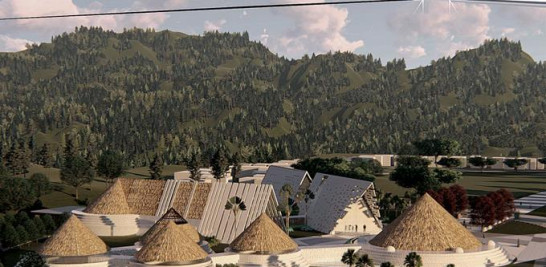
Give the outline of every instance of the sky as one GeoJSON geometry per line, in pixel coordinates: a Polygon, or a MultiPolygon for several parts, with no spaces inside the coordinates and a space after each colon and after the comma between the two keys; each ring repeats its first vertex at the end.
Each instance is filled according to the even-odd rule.
{"type": "MultiPolygon", "coordinates": [[[[453,2],[450,9],[449,0],[424,0],[425,10],[418,9],[419,2],[374,3],[351,5],[279,8],[273,9],[217,11],[207,12],[133,15],[16,21],[0,21],[0,51],[17,51],[25,49],[27,43],[49,42],[52,36],[71,31],[78,26],[99,26],[119,32],[126,28],[138,27],[177,31],[200,36],[206,31],[239,32],[247,31],[251,39],[261,42],[274,52],[289,58],[299,58],[305,54],[318,54],[333,51],[349,51],[361,54],[371,53],[385,62],[394,58],[405,58],[409,68],[427,65],[437,58],[454,55],[458,51],[477,47],[487,39],[505,37],[522,43],[524,49],[536,60],[546,60],[546,7],[493,4],[482,4],[463,2],[453,2]]],[[[146,0],[133,1],[121,0],[99,0],[95,1],[73,0],[0,0],[0,17],[4,17],[140,10],[254,4],[308,2],[323,2],[327,0],[146,0]]]]}

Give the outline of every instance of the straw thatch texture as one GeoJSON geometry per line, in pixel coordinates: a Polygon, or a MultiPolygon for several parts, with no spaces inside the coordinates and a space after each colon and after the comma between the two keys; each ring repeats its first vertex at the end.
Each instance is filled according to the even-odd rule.
{"type": "Polygon", "coordinates": [[[231,249],[238,251],[249,251],[263,253],[282,253],[296,250],[298,246],[279,226],[264,213],[249,225],[247,229],[236,238],[230,245],[231,249]]]}
{"type": "Polygon", "coordinates": [[[178,228],[174,222],[169,221],[166,226],[161,229],[151,240],[136,253],[135,257],[139,262],[146,263],[164,263],[189,262],[203,260],[207,258],[208,254],[198,245],[194,242],[182,231],[178,228]]]}
{"type": "Polygon", "coordinates": [[[107,245],[89,229],[73,214],[43,245],[40,250],[39,253],[46,256],[67,257],[74,256],[84,256],[102,254],[106,253],[108,249],[107,245]]]}
{"type": "Polygon", "coordinates": [[[199,183],[196,188],[192,199],[190,208],[188,213],[187,216],[188,219],[201,219],[207,202],[208,196],[211,190],[211,186],[213,186],[209,183],[199,183]]]}
{"type": "Polygon", "coordinates": [[[451,250],[458,247],[468,250],[478,249],[482,244],[478,240],[438,203],[431,197],[427,193],[413,205],[368,243],[373,245],[383,247],[392,246],[397,249],[403,250],[422,251],[442,251],[451,250]]]}
{"type": "Polygon", "coordinates": [[[131,214],[132,212],[127,202],[125,193],[123,189],[122,181],[118,179],[94,202],[87,207],[84,212],[96,214],[131,214]]]}
{"type": "Polygon", "coordinates": [[[127,196],[127,202],[129,206],[134,214],[154,216],[158,207],[162,194],[166,182],[162,180],[134,179],[130,187],[129,192],[127,196]]]}
{"type": "Polygon", "coordinates": [[[173,204],[172,206],[178,211],[185,213],[185,212],[190,201],[191,193],[193,189],[194,183],[188,182],[184,182],[179,184],[177,191],[175,192],[173,204]]]}
{"type": "Polygon", "coordinates": [[[157,233],[159,233],[162,228],[166,227],[167,224],[172,221],[176,224],[178,228],[185,232],[186,234],[193,242],[198,243],[200,240],[200,236],[196,229],[185,220],[174,208],[170,208],[146,233],[141,237],[140,241],[143,246],[147,244],[157,233]]]}

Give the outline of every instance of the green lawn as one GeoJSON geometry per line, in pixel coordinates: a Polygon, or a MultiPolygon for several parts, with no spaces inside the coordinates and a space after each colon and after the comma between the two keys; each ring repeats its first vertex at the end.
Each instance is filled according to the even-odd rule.
{"type": "MultiPolygon", "coordinates": [[[[517,172],[486,172],[482,173],[478,172],[469,172],[463,173],[463,177],[458,183],[467,189],[469,195],[482,195],[492,191],[496,191],[500,188],[504,188],[512,192],[516,198],[518,198],[543,191],[546,191],[546,173],[542,172],[526,172],[522,171],[515,173],[517,172]]],[[[384,192],[390,192],[394,194],[402,195],[405,191],[409,191],[409,189],[399,187],[394,182],[390,181],[388,175],[383,175],[381,176],[377,176],[375,182],[377,188],[384,192]]],[[[386,168],[387,173],[392,169],[386,168]]]]}
{"type": "Polygon", "coordinates": [[[546,217],[546,206],[543,206],[543,207],[536,209],[529,213],[527,214],[530,215],[537,216],[546,217]]]}
{"type": "Polygon", "coordinates": [[[512,220],[494,227],[494,228],[487,232],[490,233],[495,233],[515,235],[522,235],[537,234],[546,233],[546,228],[532,224],[528,223],[517,221],[512,220]]]}

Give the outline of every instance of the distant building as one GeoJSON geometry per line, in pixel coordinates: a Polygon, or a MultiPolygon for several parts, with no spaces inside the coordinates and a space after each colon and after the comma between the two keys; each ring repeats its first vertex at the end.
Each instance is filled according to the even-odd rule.
{"type": "Polygon", "coordinates": [[[338,233],[378,234],[382,229],[382,225],[378,208],[376,201],[375,189],[372,182],[327,174],[317,173],[314,178],[309,189],[315,194],[315,199],[311,201],[309,207],[307,215],[307,225],[320,232],[333,234],[338,233]]]}

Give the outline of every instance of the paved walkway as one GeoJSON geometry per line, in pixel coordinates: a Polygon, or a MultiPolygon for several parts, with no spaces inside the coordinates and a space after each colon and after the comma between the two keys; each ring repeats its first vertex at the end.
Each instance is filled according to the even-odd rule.
{"type": "Polygon", "coordinates": [[[525,214],[530,212],[535,209],[545,206],[546,206],[546,191],[542,192],[540,192],[536,194],[530,195],[529,196],[518,199],[515,200],[514,203],[517,211],[521,213],[521,214],[525,214]]]}

